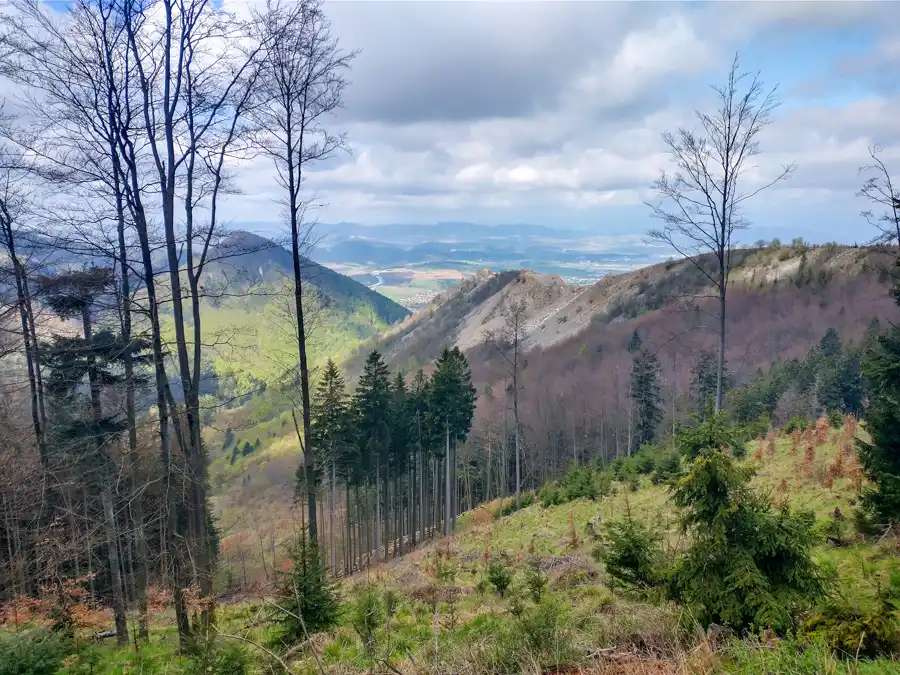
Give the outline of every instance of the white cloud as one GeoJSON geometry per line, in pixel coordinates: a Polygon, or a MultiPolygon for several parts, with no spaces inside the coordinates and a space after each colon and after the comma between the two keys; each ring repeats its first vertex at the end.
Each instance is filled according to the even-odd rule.
{"type": "MultiPolygon", "coordinates": [[[[649,185],[668,161],[659,134],[683,124],[694,126],[693,107],[715,107],[715,97],[706,84],[723,80],[735,49],[763,54],[770,30],[828,30],[842,26],[889,26],[890,3],[833,2],[719,3],[705,5],[598,3],[332,3],[336,30],[347,48],[363,47],[352,74],[346,112],[335,122],[347,131],[355,152],[308,173],[308,186],[329,205],[320,214],[321,219],[433,221],[450,219],[565,222],[609,222],[608,213],[637,232],[646,229],[650,219],[641,202],[649,197],[649,185]]],[[[813,196],[832,221],[823,225],[852,240],[859,224],[838,219],[856,211],[857,167],[865,161],[867,146],[877,141],[887,146],[885,158],[900,159],[899,95],[865,83],[875,68],[900,57],[895,37],[886,36],[868,45],[868,58],[860,58],[858,45],[824,44],[820,57],[851,69],[862,85],[845,91],[847,79],[828,82],[837,92],[825,106],[806,99],[789,100],[760,138],[762,151],[746,177],[748,189],[770,179],[784,163],[797,162],[800,168],[789,182],[767,194],[758,210],[789,228],[812,216],[802,208],[803,195],[813,196]],[[770,214],[767,204],[786,204],[783,214],[770,214]]],[[[248,196],[228,200],[236,219],[277,221],[278,207],[264,208],[274,194],[270,171],[256,163],[238,171],[248,196]]],[[[763,72],[765,81],[779,81],[780,72],[763,72]]],[[[790,54],[784,55],[784,69],[794,68],[790,54]]]]}

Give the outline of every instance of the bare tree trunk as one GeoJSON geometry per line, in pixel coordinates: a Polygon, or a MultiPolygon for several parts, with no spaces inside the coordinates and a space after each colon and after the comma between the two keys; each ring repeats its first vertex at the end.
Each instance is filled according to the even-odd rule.
{"type": "Polygon", "coordinates": [[[718,349],[717,366],[717,384],[716,389],[715,412],[717,415],[722,409],[724,373],[725,353],[726,321],[726,287],[725,274],[724,270],[720,278],[719,301],[720,314],[719,319],[718,349]]]}
{"type": "Polygon", "coordinates": [[[337,559],[336,538],[334,528],[334,514],[336,507],[335,491],[336,487],[336,473],[334,460],[332,455],[331,468],[331,474],[329,484],[329,509],[328,526],[330,538],[331,560],[331,567],[332,573],[335,573],[337,568],[337,559]]]}
{"type": "Polygon", "coordinates": [[[451,526],[451,511],[452,507],[451,502],[452,498],[451,487],[451,467],[452,463],[449,433],[449,422],[445,423],[445,477],[444,514],[444,536],[449,535],[451,526]]]}
{"type": "MultiPolygon", "coordinates": [[[[116,628],[117,642],[121,645],[127,644],[128,636],[125,609],[125,603],[118,548],[118,539],[112,491],[112,486],[115,479],[115,473],[112,467],[112,460],[101,436],[97,435],[95,439],[97,456],[103,467],[100,490],[104,516],[104,526],[113,599],[113,608],[116,628]]],[[[93,356],[88,356],[87,363],[91,405],[92,421],[97,429],[103,424],[100,392],[101,384],[93,356]]],[[[85,305],[82,311],[82,326],[85,343],[90,346],[93,340],[91,319],[89,306],[85,305]]]]}

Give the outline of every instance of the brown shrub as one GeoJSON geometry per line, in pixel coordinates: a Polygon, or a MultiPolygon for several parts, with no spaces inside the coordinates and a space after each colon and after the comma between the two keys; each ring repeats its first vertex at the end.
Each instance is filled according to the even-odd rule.
{"type": "Polygon", "coordinates": [[[826,417],[824,415],[817,420],[815,428],[815,442],[817,446],[825,444],[828,439],[828,434],[830,428],[826,417]]]}

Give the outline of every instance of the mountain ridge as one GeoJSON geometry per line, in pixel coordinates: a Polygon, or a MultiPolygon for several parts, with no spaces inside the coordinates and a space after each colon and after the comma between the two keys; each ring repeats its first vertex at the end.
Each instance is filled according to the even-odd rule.
{"type": "MultiPolygon", "coordinates": [[[[709,284],[704,272],[688,260],[672,259],[620,274],[609,275],[590,286],[574,286],[555,275],[538,274],[529,270],[512,270],[496,273],[485,270],[435,297],[428,306],[382,333],[362,349],[373,346],[383,352],[388,362],[405,369],[432,360],[443,345],[451,343],[471,352],[484,351],[484,333],[502,326],[503,303],[524,300],[527,304],[523,352],[548,350],[569,342],[590,340],[593,332],[623,323],[645,323],[666,307],[675,313],[677,303],[692,304],[694,312],[707,311],[709,284]]],[[[830,292],[840,290],[831,281],[839,278],[883,285],[893,255],[884,248],[828,245],[813,247],[804,245],[735,249],[729,289],[737,304],[756,294],[764,304],[771,294],[791,287],[801,296],[817,295],[832,304],[830,292]]],[[[358,356],[347,365],[351,374],[359,368],[358,356]]],[[[705,268],[714,264],[710,258],[701,258],[698,263],[705,268]]],[[[886,293],[883,301],[872,298],[878,307],[889,302],[886,293]]],[[[844,311],[864,312],[865,307],[854,307],[844,311]]]]}

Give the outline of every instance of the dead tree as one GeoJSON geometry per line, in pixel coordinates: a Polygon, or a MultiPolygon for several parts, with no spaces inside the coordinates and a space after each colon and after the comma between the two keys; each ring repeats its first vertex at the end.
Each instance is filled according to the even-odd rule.
{"type": "Polygon", "coordinates": [[[753,167],[749,163],[759,152],[759,135],[770,123],[772,114],[779,104],[776,97],[777,87],[766,92],[758,74],[752,76],[740,71],[739,61],[736,55],[725,84],[713,87],[719,100],[719,109],[712,114],[696,111],[700,131],[679,128],[675,133],[665,132],[662,137],[674,165],[674,174],[663,171],[653,187],[659,196],[659,202],[647,204],[664,226],[649,232],[650,238],[664,243],[695,265],[711,284],[718,302],[718,360],[715,411],[719,412],[722,406],[726,337],[726,297],[735,232],[747,227],[748,223],[742,213],[744,203],[764,190],[789,177],[796,167],[792,164],[782,167],[776,177],[744,193],[740,187],[742,176],[753,167]],[[710,271],[703,263],[703,257],[710,254],[715,260],[715,271],[710,271]]]}
{"type": "Polygon", "coordinates": [[[900,185],[894,183],[888,168],[881,157],[882,149],[877,144],[869,148],[869,154],[872,162],[860,168],[860,174],[870,174],[857,194],[871,203],[871,207],[860,213],[879,233],[873,242],[882,245],[900,244],[900,185]]]}
{"type": "Polygon", "coordinates": [[[519,404],[521,344],[525,336],[525,323],[527,316],[527,306],[524,300],[511,302],[505,297],[502,301],[502,311],[505,318],[505,325],[500,329],[485,332],[485,340],[491,345],[502,360],[506,376],[510,378],[513,397],[513,407],[515,454],[515,484],[516,506],[520,506],[522,476],[521,475],[521,428],[519,414],[519,404]]]}
{"type": "Polygon", "coordinates": [[[346,147],[344,135],[331,133],[326,127],[327,120],[340,106],[347,81],[344,74],[356,53],[344,51],[332,35],[329,21],[323,12],[321,0],[302,0],[288,5],[272,0],[255,19],[259,43],[266,45],[266,53],[262,63],[259,92],[260,104],[254,108],[261,130],[259,147],[275,164],[278,180],[285,193],[283,200],[290,230],[299,375],[301,393],[302,443],[306,484],[309,534],[315,540],[317,536],[315,463],[315,450],[311,445],[310,378],[307,349],[307,330],[304,313],[304,284],[302,246],[307,237],[304,216],[312,200],[303,196],[305,173],[309,166],[327,158],[346,147]]]}

